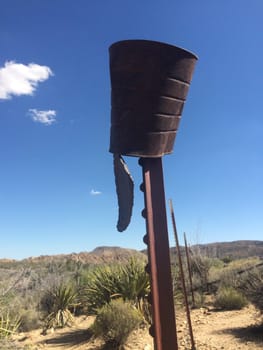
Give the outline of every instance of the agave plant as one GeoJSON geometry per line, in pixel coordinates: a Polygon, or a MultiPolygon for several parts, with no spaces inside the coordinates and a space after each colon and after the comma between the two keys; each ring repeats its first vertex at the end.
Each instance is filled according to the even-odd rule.
{"type": "Polygon", "coordinates": [[[44,296],[42,298],[40,303],[40,307],[44,313],[45,321],[45,329],[54,327],[55,328],[59,327],[61,328],[67,325],[71,325],[74,321],[74,317],[72,311],[76,305],[77,294],[72,286],[61,283],[60,285],[56,286],[45,292],[44,296]]]}

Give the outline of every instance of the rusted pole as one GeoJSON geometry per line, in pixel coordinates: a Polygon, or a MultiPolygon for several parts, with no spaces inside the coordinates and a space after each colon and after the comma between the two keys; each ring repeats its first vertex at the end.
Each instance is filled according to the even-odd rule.
{"type": "Polygon", "coordinates": [[[179,241],[176,227],[175,218],[173,208],[172,201],[171,199],[169,200],[171,215],[174,233],[175,238],[176,242],[178,257],[180,272],[183,291],[185,302],[186,312],[189,330],[190,337],[191,341],[191,349],[194,350],[196,349],[194,340],[192,327],[191,320],[189,305],[187,295],[186,286],[185,281],[183,268],[181,254],[179,245],[179,241]]]}
{"type": "Polygon", "coordinates": [[[193,307],[195,307],[195,301],[193,287],[192,278],[192,274],[190,262],[188,246],[185,232],[184,234],[185,250],[186,253],[187,263],[189,277],[190,287],[191,292],[192,300],[193,307]]]}
{"type": "Polygon", "coordinates": [[[143,174],[143,186],[140,186],[144,193],[145,209],[142,214],[146,219],[147,232],[145,241],[148,245],[148,252],[151,286],[151,298],[153,313],[153,322],[152,331],[154,339],[154,346],[155,350],[178,350],[176,330],[175,312],[174,308],[172,284],[170,258],[167,223],[164,188],[162,162],[162,158],[140,158],[139,164],[142,166],[143,174]]]}

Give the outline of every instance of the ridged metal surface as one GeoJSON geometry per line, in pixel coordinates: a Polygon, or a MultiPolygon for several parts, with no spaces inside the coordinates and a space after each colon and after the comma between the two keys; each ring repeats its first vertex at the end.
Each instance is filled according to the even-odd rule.
{"type": "Polygon", "coordinates": [[[195,63],[197,59],[195,55],[187,51],[177,47],[159,42],[143,40],[128,40],[115,43],[109,49],[110,53],[111,95],[111,129],[110,152],[119,154],[143,157],[158,157],[172,152],[175,139],[189,87],[195,63]]]}

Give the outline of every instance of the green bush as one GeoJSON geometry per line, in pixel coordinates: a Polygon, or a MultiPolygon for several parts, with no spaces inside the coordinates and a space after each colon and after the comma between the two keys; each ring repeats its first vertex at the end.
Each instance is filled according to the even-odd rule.
{"type": "Polygon", "coordinates": [[[247,299],[238,291],[231,287],[224,287],[220,289],[219,290],[216,296],[215,302],[215,306],[218,308],[225,310],[237,310],[241,309],[247,305],[247,299]]]}
{"type": "Polygon", "coordinates": [[[94,332],[95,336],[102,337],[106,343],[111,344],[112,348],[118,347],[124,344],[128,337],[131,332],[137,328],[142,321],[141,316],[137,310],[128,303],[120,299],[116,299],[105,305],[99,310],[97,316],[93,325],[92,330],[94,332]]]}

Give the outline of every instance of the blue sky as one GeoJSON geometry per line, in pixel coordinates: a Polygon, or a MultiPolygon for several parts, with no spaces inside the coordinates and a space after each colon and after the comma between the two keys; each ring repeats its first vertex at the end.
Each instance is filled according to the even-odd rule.
{"type": "MultiPolygon", "coordinates": [[[[172,156],[164,156],[166,198],[172,198],[180,237],[185,231],[191,244],[242,239],[262,240],[263,222],[263,129],[262,110],[263,4],[261,0],[198,1],[144,0],[137,1],[41,0],[2,0],[0,15],[0,232],[1,236],[0,257],[21,258],[38,255],[90,251],[97,246],[106,245],[145,249],[142,238],[145,233],[145,223],[140,214],[143,207],[142,193],[138,189],[142,176],[136,158],[125,158],[135,181],[135,203],[132,221],[128,229],[122,233],[116,232],[117,202],[112,166],[112,155],[108,152],[110,124],[110,91],[108,47],[114,42],[125,39],[146,39],[166,42],[192,51],[199,56],[172,156]]],[[[174,245],[172,231],[169,244],[174,245]]]]}

